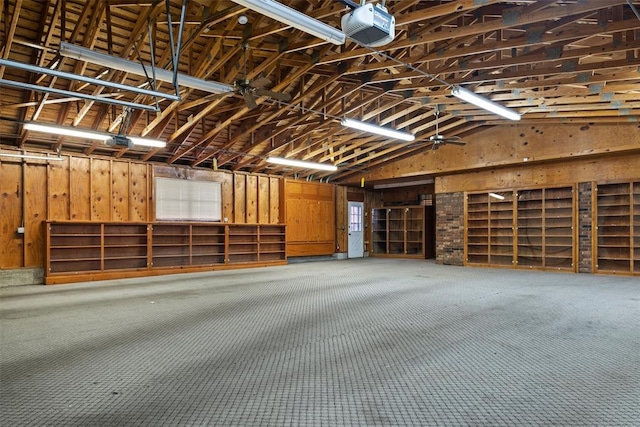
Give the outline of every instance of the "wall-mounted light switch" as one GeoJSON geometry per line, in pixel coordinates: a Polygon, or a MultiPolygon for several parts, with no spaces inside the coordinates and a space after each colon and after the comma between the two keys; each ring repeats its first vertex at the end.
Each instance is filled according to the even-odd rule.
{"type": "Polygon", "coordinates": [[[17,229],[17,233],[20,234],[24,234],[25,232],[25,227],[18,227],[17,229]]]}

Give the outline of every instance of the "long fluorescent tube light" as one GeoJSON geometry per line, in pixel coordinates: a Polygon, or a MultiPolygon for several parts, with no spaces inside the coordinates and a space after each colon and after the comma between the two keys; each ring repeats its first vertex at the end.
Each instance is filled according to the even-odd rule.
{"type": "Polygon", "coordinates": [[[491,197],[500,200],[504,200],[505,198],[505,197],[496,193],[490,192],[489,195],[491,197]]]}
{"type": "MultiPolygon", "coordinates": [[[[173,72],[164,69],[152,67],[118,57],[101,53],[79,46],[65,42],[61,42],[59,54],[63,56],[123,71],[143,77],[155,75],[156,80],[168,83],[173,83],[173,72]]],[[[201,90],[206,92],[220,94],[234,91],[234,87],[229,85],[213,81],[209,81],[178,73],[177,81],[179,85],[201,90]]]]}
{"type": "Polygon", "coordinates": [[[341,31],[294,9],[273,0],[231,0],[234,2],[290,26],[334,44],[341,45],[345,43],[346,39],[346,35],[341,31]]]}
{"type": "Polygon", "coordinates": [[[468,102],[486,110],[511,120],[517,121],[521,119],[520,114],[512,110],[494,102],[462,87],[456,85],[451,89],[451,94],[464,101],[468,102]]]}
{"type": "Polygon", "coordinates": [[[345,126],[356,129],[388,137],[405,141],[412,141],[416,138],[414,135],[409,133],[403,132],[388,128],[370,124],[363,122],[351,119],[343,119],[341,123],[345,126]]]}
{"type": "Polygon", "coordinates": [[[296,160],[278,157],[268,157],[267,162],[281,165],[297,167],[308,169],[314,169],[330,171],[336,171],[337,167],[334,165],[312,162],[296,160]]]}
{"type": "Polygon", "coordinates": [[[82,130],[50,125],[44,125],[33,123],[24,123],[24,129],[32,131],[53,134],[68,136],[87,139],[91,139],[105,141],[111,137],[111,135],[94,131],[82,130]]]}
{"type": "MultiPolygon", "coordinates": [[[[83,130],[65,127],[50,125],[45,125],[34,123],[24,123],[24,129],[31,131],[38,132],[61,135],[80,138],[97,140],[105,142],[115,135],[88,130],[83,130]]],[[[159,140],[128,136],[127,138],[137,146],[143,146],[161,148],[166,147],[166,142],[159,140]]]]}
{"type": "Polygon", "coordinates": [[[134,145],[138,146],[142,146],[158,148],[162,148],[166,147],[166,142],[159,140],[151,139],[136,137],[130,137],[129,135],[128,139],[134,143],[134,145]]]}
{"type": "Polygon", "coordinates": [[[0,153],[0,157],[5,157],[14,158],[25,159],[46,160],[58,161],[62,161],[63,159],[60,155],[57,157],[48,157],[48,155],[41,156],[17,154],[4,153],[0,153]]]}

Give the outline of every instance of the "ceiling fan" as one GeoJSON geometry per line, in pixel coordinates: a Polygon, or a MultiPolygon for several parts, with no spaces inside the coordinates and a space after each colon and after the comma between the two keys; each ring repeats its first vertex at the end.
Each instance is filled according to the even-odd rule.
{"type": "Polygon", "coordinates": [[[462,146],[467,144],[460,137],[456,136],[450,137],[446,137],[439,133],[439,126],[438,119],[440,110],[438,105],[434,111],[435,119],[435,134],[429,137],[429,140],[432,144],[432,149],[437,150],[441,145],[448,144],[462,146]]]}
{"type": "Polygon", "coordinates": [[[245,103],[248,108],[253,109],[257,107],[256,97],[267,97],[286,102],[291,101],[291,95],[283,92],[275,92],[264,88],[272,82],[267,77],[259,77],[254,80],[247,79],[247,57],[248,43],[244,42],[242,46],[243,52],[243,78],[235,80],[233,84],[234,91],[221,94],[218,96],[228,96],[233,94],[237,94],[243,97],[245,103]]]}

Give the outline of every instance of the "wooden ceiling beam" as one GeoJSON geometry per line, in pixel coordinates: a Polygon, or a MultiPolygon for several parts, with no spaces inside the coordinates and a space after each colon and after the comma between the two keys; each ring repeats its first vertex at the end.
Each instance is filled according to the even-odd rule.
{"type": "MultiPolygon", "coordinates": [[[[505,72],[500,75],[485,73],[462,79],[449,79],[448,84],[484,84],[498,80],[505,83],[491,85],[496,91],[508,91],[514,89],[522,89],[555,85],[577,83],[588,84],[606,81],[635,80],[639,77],[637,71],[620,71],[614,74],[609,74],[610,78],[601,78],[593,73],[607,70],[618,69],[623,70],[640,65],[640,58],[631,61],[627,60],[609,61],[568,66],[559,62],[558,66],[550,65],[544,68],[537,68],[533,70],[526,70],[515,72],[505,72]],[[553,76],[544,80],[539,80],[548,76],[553,76]],[[519,79],[527,79],[522,81],[519,79]]],[[[443,84],[426,81],[409,84],[403,89],[427,89],[431,87],[441,88],[443,84]]]]}
{"type": "MultiPolygon", "coordinates": [[[[478,127],[505,123],[494,115],[450,96],[447,84],[462,84],[524,114],[521,123],[583,121],[614,123],[638,120],[640,84],[637,32],[640,26],[623,1],[565,2],[508,2],[450,1],[446,2],[388,1],[389,10],[396,18],[396,40],[376,51],[349,43],[337,47],[226,1],[193,0],[186,11],[193,24],[187,27],[180,62],[181,72],[207,80],[230,82],[242,73],[241,40],[250,42],[249,79],[266,74],[275,84],[275,90],[292,94],[291,107],[261,98],[257,109],[249,110],[237,95],[218,101],[219,96],[181,87],[181,102],[161,101],[162,112],[157,115],[133,114],[131,132],[162,136],[170,145],[142,153],[109,149],[112,157],[130,156],[147,161],[206,166],[215,155],[219,167],[250,172],[291,173],[285,168],[274,168],[264,162],[269,154],[346,164],[335,174],[296,170],[296,177],[350,179],[361,172],[428,149],[436,120],[443,134],[464,136],[478,127]],[[391,144],[383,138],[341,127],[339,119],[345,115],[412,131],[417,137],[417,144],[391,144]],[[236,18],[241,12],[249,16],[249,24],[241,27],[236,18]],[[405,64],[427,71],[426,75],[408,73],[405,64]],[[440,117],[433,116],[434,103],[439,105],[440,117]],[[433,81],[434,74],[448,83],[433,81]]],[[[168,50],[169,30],[162,1],[140,0],[156,7],[139,7],[129,2],[114,9],[110,35],[113,52],[129,59],[134,41],[141,44],[142,59],[148,62],[149,49],[142,43],[147,22],[144,12],[155,11],[156,50],[162,53],[157,65],[166,69],[171,63],[168,50]],[[141,34],[126,34],[137,26],[141,34]]],[[[12,97],[1,109],[16,117],[39,107],[42,120],[72,121],[77,126],[111,129],[118,121],[106,121],[112,109],[117,117],[120,109],[93,102],[42,98],[12,97]]],[[[41,24],[40,46],[20,44],[14,39],[11,57],[34,63],[53,64],[57,52],[48,46],[60,33],[60,9],[49,5],[40,21],[21,13],[15,35],[34,33],[41,24]],[[42,53],[30,60],[24,52],[28,50],[42,53]]],[[[346,6],[332,0],[316,0],[301,5],[289,0],[278,0],[337,28],[346,6]]],[[[68,1],[66,32],[90,32],[81,7],[90,3],[93,12],[98,0],[68,1]]],[[[138,86],[145,78],[115,71],[100,77],[138,86]]],[[[148,103],[154,99],[128,93],[111,93],[101,88],[92,93],[148,103]]],[[[105,25],[100,26],[96,45],[107,50],[105,25]]],[[[87,147],[87,143],[59,140],[63,147],[73,150],[87,147]]],[[[51,147],[51,143],[30,138],[24,143],[51,147]]],[[[100,67],[88,64],[86,75],[99,75],[100,67]]],[[[81,92],[94,89],[85,84],[74,85],[81,92]]],[[[1,15],[8,27],[11,17],[5,9],[1,15]]],[[[44,87],[52,77],[37,76],[44,87]]],[[[170,0],[174,13],[182,0],[170,0]]],[[[93,154],[102,147],[88,145],[93,154]]],[[[70,62],[61,63],[68,70],[70,62]]]]}
{"type": "MultiPolygon", "coordinates": [[[[421,35],[407,39],[396,40],[385,48],[385,50],[407,48],[417,45],[423,45],[458,38],[488,33],[499,30],[522,26],[555,19],[560,11],[565,16],[595,11],[625,3],[625,0],[594,0],[565,6],[556,10],[546,10],[523,13],[523,9],[519,6],[506,9],[507,14],[511,19],[498,19],[465,27],[443,28],[439,31],[421,35]]],[[[359,48],[324,57],[319,64],[327,64],[369,55],[372,51],[367,48],[359,48]]]]}
{"type": "MultiPolygon", "coordinates": [[[[214,60],[221,47],[221,42],[219,41],[208,42],[206,52],[213,53],[203,57],[197,67],[194,76],[200,78],[206,78],[207,75],[212,73],[224,64],[225,59],[229,60],[240,51],[240,46],[237,46],[226,53],[214,69],[208,69],[210,65],[214,60]]],[[[183,102],[193,91],[190,87],[182,101],[173,101],[167,108],[142,130],[142,136],[146,136],[168,116],[173,114],[173,112],[181,106],[183,102]]],[[[218,105],[222,102],[222,99],[212,99],[210,104],[198,112],[195,119],[191,122],[187,122],[169,137],[168,143],[170,143],[176,138],[196,124],[198,120],[206,116],[218,105]]],[[[228,30],[234,24],[228,24],[228,30]]],[[[230,79],[236,76],[231,74],[230,79]]],[[[174,152],[172,159],[176,156],[174,152]]]]}
{"type": "Polygon", "coordinates": [[[431,20],[431,19],[463,11],[471,11],[492,4],[501,3],[500,1],[488,0],[480,2],[473,0],[460,0],[434,5],[429,5],[425,8],[401,15],[396,20],[396,26],[401,27],[413,23],[431,20]]]}
{"type": "MultiPolygon", "coordinates": [[[[471,46],[457,47],[455,49],[437,50],[424,55],[416,55],[406,59],[406,63],[417,64],[424,64],[434,60],[447,60],[500,51],[507,51],[536,46],[548,47],[550,43],[558,43],[589,38],[601,34],[612,34],[636,29],[638,25],[637,19],[629,19],[624,21],[608,23],[605,27],[589,26],[581,30],[564,31],[551,34],[541,34],[540,38],[530,38],[525,35],[500,42],[485,43],[471,46]]],[[[361,70],[354,68],[346,71],[345,74],[356,74],[363,71],[379,71],[397,63],[393,61],[387,61],[382,63],[362,65],[361,70]]]]}
{"type": "MultiPolygon", "coordinates": [[[[358,90],[358,86],[345,91],[344,91],[338,96],[315,107],[315,111],[321,112],[326,109],[326,107],[332,104],[335,104],[341,100],[349,96],[358,90]]],[[[277,152],[281,147],[290,141],[286,141],[281,144],[277,144],[266,151],[262,151],[261,155],[265,157],[277,152]]],[[[280,135],[288,130],[292,126],[286,122],[273,132],[275,136],[280,135]]],[[[304,115],[294,122],[294,124],[298,122],[303,123],[308,120],[309,115],[304,115]]],[[[238,164],[237,168],[241,168],[246,166],[252,161],[245,161],[238,164]]],[[[374,94],[367,100],[372,101],[383,94],[374,94]]],[[[269,141],[269,137],[260,141],[257,145],[261,145],[269,141]]],[[[362,104],[363,105],[367,104],[365,100],[362,104]]],[[[331,80],[335,82],[335,79],[331,80]]],[[[318,88],[319,91],[322,88],[318,88]]],[[[360,106],[356,107],[360,109],[360,106]]],[[[312,114],[316,114],[314,111],[312,114]]]]}
{"type": "MultiPolygon", "coordinates": [[[[156,18],[162,9],[159,7],[160,3],[156,1],[154,4],[150,4],[151,8],[144,8],[141,12],[132,31],[128,42],[118,56],[128,58],[135,42],[141,38],[143,34],[147,34],[147,22],[156,18]]],[[[72,121],[73,126],[78,126],[93,106],[96,101],[85,100],[82,108],[78,112],[72,121]]],[[[126,80],[127,74],[119,70],[111,69],[106,77],[107,80],[115,80],[119,83],[123,84],[126,80]],[[115,77],[119,74],[119,78],[115,77]]],[[[98,115],[106,117],[105,112],[111,107],[108,105],[100,105],[98,115]]],[[[101,86],[96,88],[92,94],[95,96],[102,95],[106,87],[101,86]]],[[[142,102],[142,96],[137,96],[135,102],[142,102]]],[[[170,50],[168,48],[163,56],[168,57],[170,50]]],[[[105,25],[112,25],[108,21],[105,25]]],[[[107,14],[107,18],[111,15],[107,14]]]]}
{"type": "Polygon", "coordinates": [[[139,6],[143,7],[148,6],[155,6],[163,1],[161,0],[107,0],[108,5],[109,7],[130,6],[139,6]]]}
{"type": "MultiPolygon", "coordinates": [[[[512,67],[524,65],[532,63],[539,64],[550,63],[553,70],[557,70],[557,65],[565,64],[565,61],[579,59],[595,55],[604,54],[610,54],[636,50],[640,47],[640,41],[623,42],[619,45],[602,45],[589,48],[579,49],[565,50],[557,52],[552,48],[543,53],[539,53],[508,58],[504,58],[493,61],[466,62],[456,65],[447,65],[439,69],[429,70],[435,75],[441,74],[445,72],[480,71],[491,72],[500,71],[508,67],[512,67]]],[[[413,71],[394,75],[387,75],[383,77],[373,78],[372,84],[409,79],[420,78],[424,79],[424,75],[413,71]]],[[[527,76],[535,75],[530,70],[527,70],[527,76]]],[[[496,78],[495,73],[491,78],[496,78]]]]}
{"type": "MultiPolygon", "coordinates": [[[[420,146],[419,144],[416,144],[415,148],[404,151],[391,147],[384,150],[373,153],[365,160],[363,160],[349,169],[340,171],[332,177],[335,180],[343,180],[350,176],[355,175],[393,161],[396,161],[412,155],[417,151],[424,151],[425,148],[420,146]],[[361,164],[362,166],[358,168],[361,164]]],[[[473,123],[465,123],[466,127],[465,131],[469,131],[480,126],[479,124],[473,123]]]]}
{"type": "MultiPolygon", "coordinates": [[[[325,88],[338,80],[339,76],[339,74],[325,81],[319,81],[311,88],[305,92],[304,96],[298,98],[291,101],[291,105],[295,105],[301,102],[305,98],[313,96],[319,96],[319,93],[325,88]]],[[[262,123],[274,120],[281,115],[281,112],[276,112],[248,129],[243,133],[238,135],[231,140],[228,144],[232,145],[239,141],[244,137],[261,127],[262,123]]],[[[269,137],[263,139],[254,145],[259,146],[270,139],[282,134],[292,126],[288,123],[283,124],[285,125],[275,128],[269,137]]],[[[299,124],[304,123],[308,118],[308,116],[304,116],[295,120],[294,123],[299,124]]],[[[220,165],[233,160],[239,156],[233,155],[219,163],[220,165]]],[[[287,106],[282,106],[285,111],[287,106]]],[[[242,167],[244,166],[244,162],[242,162],[242,167]]],[[[247,152],[251,152],[254,150],[250,150],[247,152]]]]}
{"type": "MultiPolygon", "coordinates": [[[[3,44],[0,54],[1,59],[8,59],[11,49],[12,44],[18,23],[21,9],[22,5],[22,0],[16,0],[13,10],[13,14],[11,18],[5,41],[3,44]]],[[[0,79],[4,77],[5,65],[0,66],[0,79]]],[[[6,7],[3,12],[4,12],[1,16],[6,19],[4,15],[9,13],[9,9],[10,8],[6,7]]]]}

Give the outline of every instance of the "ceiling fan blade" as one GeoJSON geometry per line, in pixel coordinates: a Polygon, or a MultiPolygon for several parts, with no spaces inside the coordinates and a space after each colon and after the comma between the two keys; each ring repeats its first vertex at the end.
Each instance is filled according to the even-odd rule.
{"type": "Polygon", "coordinates": [[[257,107],[258,106],[255,99],[253,95],[250,91],[243,91],[242,95],[246,104],[249,109],[253,109],[257,107]]]}
{"type": "Polygon", "coordinates": [[[264,89],[256,89],[254,93],[260,96],[265,96],[273,98],[279,100],[287,102],[291,100],[291,95],[283,92],[277,92],[264,89]]]}
{"type": "Polygon", "coordinates": [[[256,79],[251,81],[251,87],[256,88],[263,88],[271,84],[271,82],[268,78],[264,77],[260,77],[256,79]]]}
{"type": "Polygon", "coordinates": [[[467,143],[459,139],[446,139],[442,141],[443,143],[461,146],[467,145],[465,144],[467,143]]]}

